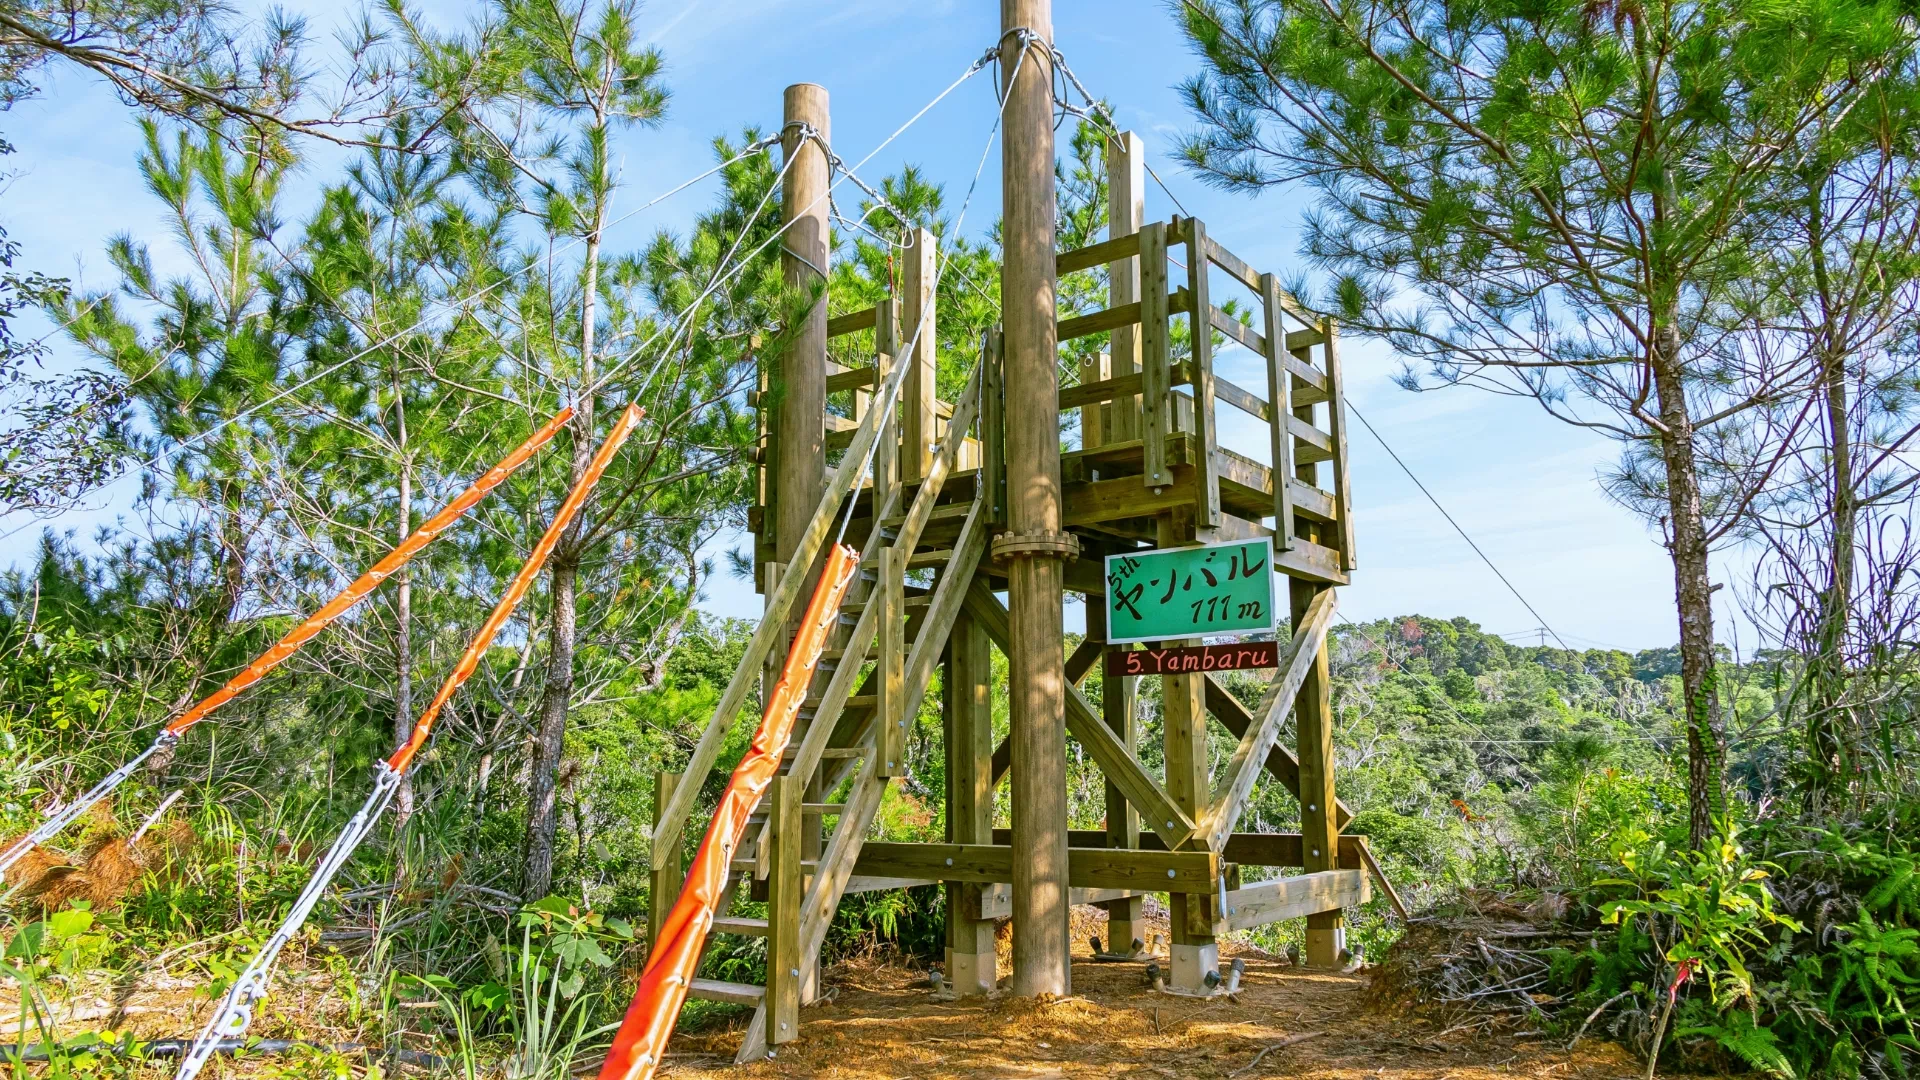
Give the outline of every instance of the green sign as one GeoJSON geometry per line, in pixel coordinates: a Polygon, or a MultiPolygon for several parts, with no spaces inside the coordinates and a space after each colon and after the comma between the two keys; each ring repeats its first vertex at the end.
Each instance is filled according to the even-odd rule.
{"type": "Polygon", "coordinates": [[[1106,557],[1108,642],[1120,643],[1272,632],[1276,625],[1270,541],[1262,540],[1162,549],[1106,557]]]}

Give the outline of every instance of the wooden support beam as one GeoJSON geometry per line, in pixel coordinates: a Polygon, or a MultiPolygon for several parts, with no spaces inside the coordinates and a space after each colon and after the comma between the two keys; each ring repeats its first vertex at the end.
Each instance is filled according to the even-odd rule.
{"type": "MultiPolygon", "coordinates": [[[[1122,132],[1107,140],[1109,254],[1108,258],[1109,306],[1121,306],[1141,300],[1140,286],[1139,231],[1145,223],[1145,172],[1146,152],[1142,138],[1133,132],[1122,132]]],[[[1113,329],[1110,339],[1111,375],[1121,377],[1138,374],[1141,367],[1141,327],[1132,324],[1113,329]]],[[[1108,440],[1123,441],[1140,437],[1140,402],[1137,389],[1113,400],[1108,440]]]]}
{"type": "Polygon", "coordinates": [[[776,1045],[798,1037],[802,987],[801,970],[800,912],[805,889],[802,871],[802,850],[805,844],[802,808],[806,779],[791,775],[775,775],[769,789],[770,870],[768,875],[767,974],[768,1041],[776,1045]]]}
{"type": "Polygon", "coordinates": [[[1223,378],[1216,376],[1214,381],[1217,399],[1260,420],[1269,420],[1271,415],[1267,401],[1247,390],[1223,378]]]}
{"type": "Polygon", "coordinates": [[[1234,930],[1246,929],[1284,920],[1340,913],[1345,908],[1357,906],[1370,899],[1367,876],[1363,871],[1334,869],[1265,882],[1227,892],[1227,924],[1234,930]]]}
{"type": "Polygon", "coordinates": [[[1333,320],[1329,319],[1322,324],[1325,337],[1324,353],[1330,395],[1328,430],[1332,451],[1333,493],[1338,509],[1339,522],[1335,533],[1344,569],[1350,571],[1356,568],[1347,449],[1345,401],[1341,388],[1343,384],[1337,341],[1337,330],[1333,320]]]}
{"type": "Polygon", "coordinates": [[[898,360],[910,366],[901,396],[902,478],[909,483],[924,478],[931,468],[937,431],[936,409],[937,405],[936,361],[937,319],[933,290],[936,277],[937,239],[925,227],[914,229],[902,254],[900,335],[903,349],[911,342],[913,348],[898,360]]]}
{"type": "Polygon", "coordinates": [[[1272,476],[1277,478],[1272,487],[1276,552],[1291,548],[1295,538],[1293,484],[1297,483],[1292,455],[1293,443],[1286,426],[1292,415],[1291,378],[1284,365],[1285,356],[1277,344],[1285,338],[1281,317],[1280,286],[1272,273],[1261,276],[1259,291],[1262,297],[1266,331],[1264,352],[1271,409],[1269,416],[1272,476]]]}
{"type": "Polygon", "coordinates": [[[1056,258],[1056,275],[1060,276],[1096,267],[1102,263],[1112,263],[1138,254],[1139,248],[1137,235],[1119,234],[1112,239],[1092,244],[1072,251],[1060,253],[1056,258]]]}
{"type": "MultiPolygon", "coordinates": [[[[669,849],[655,849],[649,876],[648,923],[650,938],[656,929],[664,924],[668,913],[677,899],[684,877],[681,849],[676,845],[669,849]]],[[[654,820],[657,825],[673,796],[680,774],[667,771],[656,772],[654,790],[654,820]]]]}
{"type": "MultiPolygon", "coordinates": [[[[1222,861],[1216,853],[1201,851],[1125,851],[1102,848],[1069,848],[1067,854],[1069,884],[1074,887],[1127,889],[1182,894],[1208,894],[1216,889],[1222,861]]],[[[1016,861],[1014,845],[889,843],[866,842],[854,869],[861,876],[988,883],[1012,882],[1016,861]]]]}
{"type": "MultiPolygon", "coordinates": [[[[1067,731],[1087,749],[1104,773],[1120,788],[1129,803],[1140,809],[1144,822],[1170,846],[1177,849],[1192,837],[1196,828],[1191,816],[1183,812],[1106,725],[1080,691],[1064,680],[1067,731]]],[[[966,595],[966,606],[1005,653],[1009,640],[1007,611],[984,585],[976,581],[966,595]]]]}
{"type": "Polygon", "coordinates": [[[826,378],[826,392],[830,394],[870,387],[876,384],[879,378],[877,368],[870,366],[863,366],[847,369],[826,378]]]}
{"type": "Polygon", "coordinates": [[[1332,623],[1336,602],[1333,588],[1320,591],[1312,600],[1302,622],[1289,643],[1287,656],[1253,714],[1255,722],[1246,730],[1214,790],[1209,814],[1203,825],[1203,834],[1210,849],[1220,852],[1231,835],[1242,808],[1271,749],[1277,744],[1283,722],[1320,652],[1332,623]]]}
{"type": "MultiPolygon", "coordinates": [[[[1305,869],[1310,873],[1337,869],[1338,838],[1329,661],[1324,637],[1295,700],[1295,723],[1305,869]]],[[[1305,955],[1309,966],[1336,967],[1344,936],[1340,915],[1323,913],[1309,916],[1305,955]]],[[[1298,580],[1289,580],[1294,633],[1306,633],[1326,587],[1298,580]]]]}
{"type": "Polygon", "coordinates": [[[878,568],[879,650],[876,673],[877,700],[875,712],[879,730],[876,742],[877,774],[892,777],[906,774],[905,752],[908,717],[917,710],[917,702],[909,703],[904,699],[906,646],[905,588],[906,554],[898,545],[881,549],[878,568]]]}
{"type": "MultiPolygon", "coordinates": [[[[992,779],[991,650],[987,634],[965,613],[956,617],[947,643],[943,709],[947,799],[946,838],[949,843],[968,844],[992,843],[993,790],[992,779]]],[[[962,996],[991,993],[997,982],[994,921],[983,909],[981,887],[975,883],[947,884],[946,939],[947,978],[955,993],[962,996]]]]}
{"type": "Polygon", "coordinates": [[[1204,256],[1257,294],[1261,291],[1261,276],[1247,264],[1210,238],[1204,238],[1204,256]]]}
{"type": "MultiPolygon", "coordinates": [[[[1243,738],[1254,722],[1253,714],[1214,676],[1209,673],[1205,690],[1208,710],[1234,735],[1243,738]]],[[[1299,766],[1293,755],[1285,746],[1275,743],[1266,756],[1265,768],[1298,798],[1300,793],[1299,766]]],[[[1336,821],[1341,829],[1353,818],[1351,811],[1336,799],[1335,804],[1336,821]]],[[[1303,865],[1295,862],[1283,865],[1303,865]]],[[[1236,860],[1250,862],[1254,860],[1236,860]]]]}
{"type": "Polygon", "coordinates": [[[1147,488],[1163,487],[1173,482],[1166,458],[1166,439],[1171,427],[1171,385],[1169,323],[1170,314],[1165,299],[1167,292],[1167,240],[1165,223],[1156,222],[1145,225],[1140,231],[1139,286],[1141,293],[1139,321],[1142,356],[1142,395],[1143,483],[1147,488]]]}
{"type": "Polygon", "coordinates": [[[1228,337],[1257,355],[1266,356],[1267,349],[1265,337],[1218,307],[1212,307],[1209,321],[1214,329],[1218,329],[1228,337]]]}
{"type": "Polygon", "coordinates": [[[875,327],[878,313],[878,307],[869,307],[830,318],[827,322],[827,337],[835,337],[875,327]]]}
{"type": "Polygon", "coordinates": [[[1191,348],[1195,374],[1194,430],[1201,448],[1195,463],[1199,470],[1199,487],[1195,513],[1199,525],[1211,528],[1221,524],[1221,512],[1218,478],[1213,464],[1218,445],[1217,386],[1213,369],[1213,352],[1211,328],[1207,313],[1211,312],[1208,261],[1204,256],[1207,244],[1204,221],[1189,218],[1185,224],[1189,247],[1188,272],[1189,311],[1193,313],[1191,320],[1191,348]]]}

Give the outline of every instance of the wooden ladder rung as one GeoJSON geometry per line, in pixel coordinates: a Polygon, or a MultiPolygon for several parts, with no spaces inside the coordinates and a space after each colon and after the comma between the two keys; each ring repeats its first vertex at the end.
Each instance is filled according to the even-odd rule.
{"type": "Polygon", "coordinates": [[[830,816],[842,816],[845,812],[845,803],[820,803],[808,802],[802,804],[802,813],[815,813],[830,816]]]}
{"type": "MultiPolygon", "coordinates": [[[[973,504],[969,501],[937,506],[929,516],[929,523],[952,520],[963,520],[971,511],[973,504]]],[[[905,524],[906,518],[904,514],[882,519],[882,527],[897,529],[905,524]]]]}
{"type": "Polygon", "coordinates": [[[747,936],[766,937],[769,931],[769,924],[767,919],[741,916],[722,916],[715,918],[712,927],[713,932],[747,936]]]}
{"type": "Polygon", "coordinates": [[[689,984],[688,995],[697,999],[758,1007],[765,995],[765,987],[719,980],[696,978],[689,984]]]}
{"type": "MultiPolygon", "coordinates": [[[[757,860],[751,857],[737,857],[728,864],[732,870],[738,872],[753,872],[757,871],[759,864],[757,860]]],[[[817,869],[818,864],[817,860],[803,860],[800,865],[804,873],[811,873],[817,869]]]]}
{"type": "MultiPolygon", "coordinates": [[[[836,664],[845,658],[847,650],[843,648],[822,650],[822,663],[832,662],[836,664]]],[[[860,659],[865,660],[877,658],[877,651],[871,644],[860,659]]]]}
{"type": "Polygon", "coordinates": [[[906,567],[910,570],[941,566],[945,566],[952,560],[954,552],[950,549],[942,549],[915,553],[910,556],[906,567]]]}

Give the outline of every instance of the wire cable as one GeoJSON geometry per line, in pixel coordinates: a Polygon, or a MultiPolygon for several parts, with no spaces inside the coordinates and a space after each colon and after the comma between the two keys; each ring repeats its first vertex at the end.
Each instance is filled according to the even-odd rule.
{"type": "MultiPolygon", "coordinates": [[[[150,458],[125,468],[75,494],[75,501],[114,483],[135,472],[155,467],[174,455],[323,378],[426,326],[432,315],[424,314],[414,323],[277,393],[266,400],[248,407],[208,428],[178,442],[150,458]]],[[[603,226],[598,232],[602,234],[715,174],[771,146],[780,137],[772,136],[751,144],[733,158],[712,167],[666,191],[603,226]]],[[[506,274],[478,291],[444,305],[448,309],[458,309],[481,299],[502,285],[531,271],[541,263],[531,261],[525,266],[506,274]]],[[[0,536],[1,542],[26,529],[57,517],[30,520],[0,536]]],[[[551,254],[562,254],[585,242],[587,236],[575,236],[551,254]]]]}
{"type": "Polygon", "coordinates": [[[1565,651],[1573,651],[1560,636],[1462,527],[1353,404],[1343,393],[1342,398],[1348,408],[1389,455],[1395,463],[1502,583],[1557,641],[1565,651]]]}

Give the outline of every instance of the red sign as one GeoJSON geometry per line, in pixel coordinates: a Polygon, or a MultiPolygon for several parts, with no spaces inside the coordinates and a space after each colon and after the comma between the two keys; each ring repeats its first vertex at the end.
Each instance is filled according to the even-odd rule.
{"type": "Polygon", "coordinates": [[[1279,660],[1278,642],[1267,641],[1158,649],[1135,649],[1115,648],[1107,651],[1105,671],[1108,676],[1179,674],[1246,669],[1277,668],[1279,660]]]}

